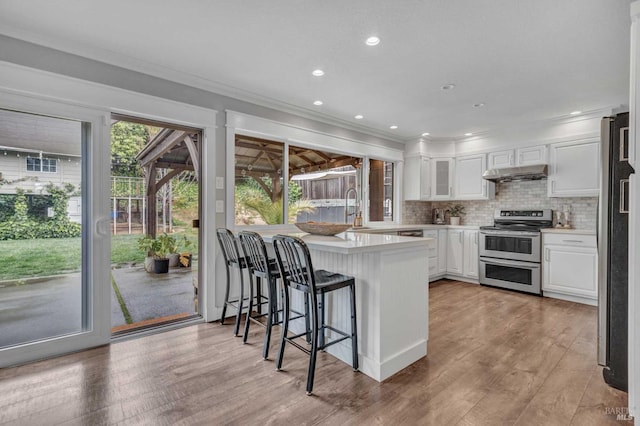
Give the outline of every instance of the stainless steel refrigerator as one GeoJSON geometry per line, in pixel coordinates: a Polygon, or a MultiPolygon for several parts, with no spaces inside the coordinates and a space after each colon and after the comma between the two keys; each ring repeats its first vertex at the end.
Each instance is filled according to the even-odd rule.
{"type": "Polygon", "coordinates": [[[611,386],[627,392],[628,382],[628,264],[629,196],[629,175],[634,172],[628,162],[629,142],[628,136],[629,114],[624,112],[613,117],[606,117],[602,119],[601,156],[601,176],[598,215],[599,298],[598,333],[598,363],[604,366],[603,373],[605,382],[611,386]]]}

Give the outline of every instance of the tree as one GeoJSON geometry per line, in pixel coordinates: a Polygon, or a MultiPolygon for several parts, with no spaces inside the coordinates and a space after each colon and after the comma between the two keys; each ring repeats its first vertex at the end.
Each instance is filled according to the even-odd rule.
{"type": "Polygon", "coordinates": [[[142,177],[143,173],[135,158],[135,157],[148,142],[152,133],[157,133],[154,128],[142,124],[120,121],[111,125],[111,163],[112,167],[111,174],[114,176],[133,176],[142,177]]]}

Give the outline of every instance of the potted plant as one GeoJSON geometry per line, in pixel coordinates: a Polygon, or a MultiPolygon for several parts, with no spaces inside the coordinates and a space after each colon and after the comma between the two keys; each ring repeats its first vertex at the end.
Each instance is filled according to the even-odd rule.
{"type": "Polygon", "coordinates": [[[155,238],[148,236],[141,237],[138,241],[138,247],[147,252],[147,260],[150,256],[153,259],[152,266],[145,260],[145,269],[147,272],[162,273],[167,273],[169,269],[169,255],[176,251],[176,239],[168,234],[164,233],[163,234],[155,238]]]}
{"type": "Polygon", "coordinates": [[[181,250],[179,254],[179,262],[178,266],[181,267],[187,267],[185,268],[191,267],[192,255],[191,251],[187,250],[191,247],[192,243],[186,236],[182,236],[178,243],[179,247],[181,247],[181,250]]]}
{"type": "Polygon", "coordinates": [[[452,206],[451,206],[446,209],[446,212],[449,213],[450,217],[450,224],[453,225],[459,225],[460,223],[460,217],[465,215],[466,214],[464,206],[460,204],[456,204],[452,206]]]}

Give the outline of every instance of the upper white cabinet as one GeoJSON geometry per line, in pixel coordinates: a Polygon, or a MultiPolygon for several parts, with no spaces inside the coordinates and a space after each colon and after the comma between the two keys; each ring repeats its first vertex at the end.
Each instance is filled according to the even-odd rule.
{"type": "Polygon", "coordinates": [[[599,192],[599,140],[592,139],[559,143],[550,145],[550,154],[548,188],[548,197],[566,197],[597,196],[599,192]]]}
{"type": "Polygon", "coordinates": [[[482,178],[482,174],[487,168],[486,154],[473,155],[460,157],[456,157],[455,178],[455,185],[454,198],[457,200],[472,200],[489,199],[495,197],[495,184],[482,178]]]}
{"type": "Polygon", "coordinates": [[[540,146],[536,146],[516,149],[515,156],[516,166],[523,166],[541,164],[546,164],[548,161],[548,150],[546,145],[542,145],[540,146]]]}
{"type": "Polygon", "coordinates": [[[515,165],[515,150],[504,150],[502,151],[492,152],[488,154],[489,169],[497,169],[502,168],[511,167],[515,165]]]}
{"type": "Polygon", "coordinates": [[[405,159],[404,174],[404,200],[428,200],[431,196],[431,179],[430,160],[428,157],[420,156],[410,157],[405,159]]]}
{"type": "Polygon", "coordinates": [[[448,200],[453,198],[453,187],[454,165],[454,158],[433,158],[431,161],[431,186],[432,184],[431,197],[432,200],[448,200]]]}
{"type": "Polygon", "coordinates": [[[509,167],[522,166],[547,163],[547,146],[545,145],[492,152],[488,154],[488,169],[496,169],[509,167]]]}

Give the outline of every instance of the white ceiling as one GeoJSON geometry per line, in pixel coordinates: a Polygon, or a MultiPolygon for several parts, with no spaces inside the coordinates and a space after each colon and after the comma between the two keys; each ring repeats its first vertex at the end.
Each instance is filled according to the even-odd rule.
{"type": "Polygon", "coordinates": [[[102,1],[70,0],[1,0],[0,5],[0,33],[118,65],[260,103],[317,115],[324,120],[336,120],[399,140],[412,140],[429,131],[432,138],[461,139],[466,132],[480,133],[505,126],[566,116],[573,110],[590,111],[628,104],[630,0],[260,0],[102,1]],[[364,40],[371,35],[378,35],[382,41],[377,47],[366,46],[364,40]],[[318,67],[327,73],[318,79],[310,74],[318,67]],[[452,91],[440,90],[448,82],[457,85],[452,91]],[[317,98],[325,103],[319,108],[312,104],[317,98]],[[354,120],[355,114],[364,114],[364,120],[354,120]],[[474,108],[472,104],[485,103],[484,108],[474,108]]]}

